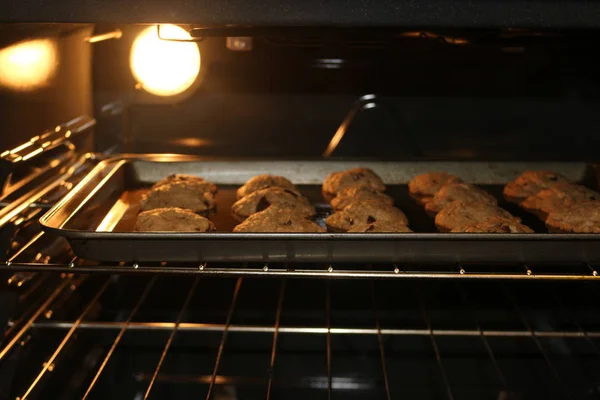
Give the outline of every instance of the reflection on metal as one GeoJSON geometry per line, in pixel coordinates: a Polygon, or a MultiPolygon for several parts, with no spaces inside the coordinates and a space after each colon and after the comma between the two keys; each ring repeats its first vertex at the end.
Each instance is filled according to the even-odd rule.
{"type": "Polygon", "coordinates": [[[181,266],[172,265],[158,266],[145,266],[138,263],[128,265],[90,264],[83,264],[70,269],[68,264],[50,263],[46,264],[26,262],[10,262],[0,266],[0,270],[22,271],[70,272],[86,273],[113,273],[117,274],[128,273],[178,275],[237,276],[284,277],[365,279],[437,279],[496,280],[573,280],[600,281],[598,274],[578,272],[572,265],[555,266],[556,273],[541,273],[531,274],[506,272],[506,265],[489,265],[489,272],[482,273],[465,271],[464,273],[449,270],[443,266],[432,266],[421,270],[417,269],[395,272],[396,268],[391,264],[389,269],[371,270],[351,270],[335,269],[332,273],[328,271],[328,265],[315,266],[311,269],[299,269],[279,268],[270,266],[265,270],[263,265],[258,268],[248,268],[247,266],[211,267],[205,263],[201,269],[197,265],[181,266]]]}
{"type": "MultiPolygon", "coordinates": [[[[325,335],[329,333],[333,335],[371,335],[376,336],[380,333],[384,336],[428,336],[432,335],[436,337],[501,337],[524,338],[531,337],[531,332],[524,330],[446,329],[419,329],[383,328],[379,330],[375,328],[340,328],[321,326],[279,326],[278,330],[279,334],[312,334],[325,335]]],[[[245,333],[266,333],[271,334],[275,332],[275,327],[271,325],[233,325],[206,323],[189,323],[183,322],[178,325],[178,331],[201,332],[223,332],[226,328],[228,332],[245,333]]],[[[533,331],[534,336],[540,338],[600,339],[600,331],[533,331]]],[[[174,322],[132,322],[127,325],[127,330],[144,330],[171,331],[175,326],[174,322]]],[[[83,322],[79,324],[79,329],[110,330],[120,330],[126,322],[115,322],[95,321],[93,322],[83,322]]],[[[38,329],[70,329],[73,325],[73,321],[46,321],[33,323],[31,327],[38,329]]]]}
{"type": "Polygon", "coordinates": [[[120,39],[122,36],[122,32],[120,29],[116,29],[116,30],[109,32],[92,36],[86,40],[90,43],[96,43],[113,39],[120,39]]]}
{"type": "Polygon", "coordinates": [[[48,86],[56,71],[59,61],[59,56],[56,42],[50,39],[38,39],[34,40],[21,42],[2,49],[0,49],[0,85],[16,91],[29,91],[43,87],[48,86]]]}
{"type": "Polygon", "coordinates": [[[377,97],[373,94],[368,94],[359,98],[348,113],[331,140],[323,154],[323,156],[327,157],[331,156],[343,138],[352,122],[359,112],[363,111],[363,110],[376,107],[375,98],[377,97]]]}
{"type": "Polygon", "coordinates": [[[226,37],[226,46],[228,50],[235,51],[251,51],[253,47],[253,37],[226,37]]]}
{"type": "Polygon", "coordinates": [[[192,86],[200,72],[201,60],[199,48],[195,43],[184,43],[168,40],[163,40],[158,33],[163,33],[167,38],[184,39],[189,38],[189,33],[182,28],[174,25],[162,25],[157,34],[157,29],[152,26],[142,31],[133,43],[130,56],[130,67],[135,78],[141,87],[150,93],[159,96],[172,96],[183,92],[192,86]]]}

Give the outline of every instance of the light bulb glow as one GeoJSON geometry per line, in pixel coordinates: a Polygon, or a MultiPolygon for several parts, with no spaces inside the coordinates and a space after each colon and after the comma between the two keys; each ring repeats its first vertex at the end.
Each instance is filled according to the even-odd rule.
{"type": "Polygon", "coordinates": [[[15,44],[0,50],[0,85],[14,90],[25,91],[29,91],[49,84],[56,71],[58,63],[58,53],[56,43],[49,39],[36,39],[15,44]]]}
{"type": "MultiPolygon", "coordinates": [[[[194,42],[175,42],[162,39],[158,37],[157,27],[153,26],[142,31],[134,41],[131,49],[130,60],[130,67],[135,78],[142,87],[150,93],[160,96],[170,96],[178,94],[186,90],[195,82],[200,70],[201,59],[198,47],[194,42]]],[[[190,39],[189,33],[182,28],[174,25],[160,25],[161,37],[172,39],[190,39]]]]}

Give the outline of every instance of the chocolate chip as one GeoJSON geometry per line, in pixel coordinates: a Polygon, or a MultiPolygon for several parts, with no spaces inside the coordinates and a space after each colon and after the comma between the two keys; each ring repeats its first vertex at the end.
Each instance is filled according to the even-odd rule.
{"type": "Polygon", "coordinates": [[[368,216],[367,221],[367,223],[371,224],[377,221],[376,220],[374,217],[370,216],[368,216]]]}
{"type": "Polygon", "coordinates": [[[357,174],[353,174],[352,177],[353,180],[356,181],[361,180],[359,179],[364,178],[365,175],[361,173],[355,173],[357,174]]]}
{"type": "Polygon", "coordinates": [[[549,175],[551,176],[548,176],[548,179],[552,181],[557,181],[558,179],[558,177],[553,175],[549,175]]]}
{"type": "Polygon", "coordinates": [[[287,217],[289,218],[282,224],[285,225],[292,225],[292,221],[291,218],[287,217]]]}

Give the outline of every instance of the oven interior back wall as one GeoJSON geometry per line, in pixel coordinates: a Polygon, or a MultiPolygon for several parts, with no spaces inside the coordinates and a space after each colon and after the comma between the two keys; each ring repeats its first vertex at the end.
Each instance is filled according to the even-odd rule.
{"type": "MultiPolygon", "coordinates": [[[[389,29],[385,30],[360,29],[342,34],[309,35],[304,31],[277,31],[277,37],[264,32],[253,38],[251,51],[227,50],[225,37],[208,37],[198,43],[202,59],[198,83],[182,97],[158,98],[137,87],[129,68],[129,53],[132,41],[145,26],[120,26],[124,34],[122,39],[99,43],[93,47],[95,109],[100,125],[112,126],[128,152],[171,152],[222,156],[297,157],[315,157],[321,155],[339,126],[360,97],[370,93],[377,96],[373,107],[358,112],[333,155],[352,157],[503,160],[508,159],[593,159],[600,138],[595,132],[600,121],[598,69],[594,48],[599,34],[595,31],[567,31],[465,30],[445,31],[389,29]]],[[[97,31],[110,31],[114,26],[98,26],[97,31]]]]}

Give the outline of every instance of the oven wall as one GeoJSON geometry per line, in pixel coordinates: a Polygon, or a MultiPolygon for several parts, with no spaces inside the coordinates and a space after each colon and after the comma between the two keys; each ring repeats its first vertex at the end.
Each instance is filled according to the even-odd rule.
{"type": "Polygon", "coordinates": [[[2,151],[13,148],[34,136],[81,115],[92,115],[91,78],[91,67],[92,57],[91,46],[86,39],[92,34],[92,26],[79,24],[1,24],[0,29],[0,117],[0,147],[2,151]]]}
{"type": "Polygon", "coordinates": [[[399,30],[375,41],[304,37],[297,33],[289,36],[254,38],[252,51],[238,52],[227,50],[225,38],[207,38],[198,44],[202,56],[201,81],[193,91],[178,99],[158,99],[137,88],[128,66],[129,48],[141,26],[123,26],[123,39],[94,46],[94,80],[96,112],[115,135],[118,125],[123,149],[134,152],[169,152],[223,156],[312,157],[321,155],[338,127],[359,97],[371,93],[378,95],[377,106],[358,113],[334,155],[404,159],[410,158],[463,159],[562,159],[595,160],[600,137],[596,132],[600,122],[598,63],[592,50],[599,36],[595,30],[579,31],[515,32],[508,30],[466,30],[446,32],[445,40],[430,33],[419,36],[417,31],[399,30]]]}

